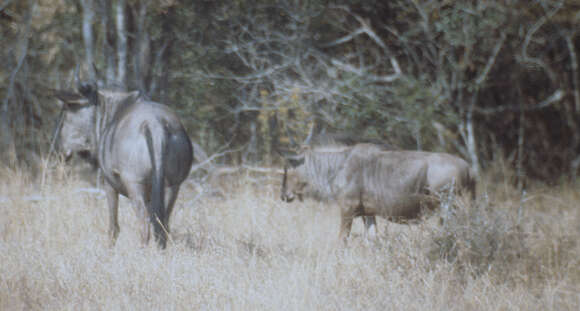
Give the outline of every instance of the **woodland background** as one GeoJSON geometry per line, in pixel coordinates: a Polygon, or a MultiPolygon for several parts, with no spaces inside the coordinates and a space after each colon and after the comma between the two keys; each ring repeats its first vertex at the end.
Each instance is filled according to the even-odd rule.
{"type": "Polygon", "coordinates": [[[310,0],[249,1],[111,0],[0,0],[0,157],[3,162],[34,167],[48,151],[59,111],[52,89],[74,89],[74,69],[79,68],[82,78],[99,80],[100,85],[140,91],[145,97],[170,105],[179,112],[192,138],[211,154],[225,154],[216,161],[231,164],[277,164],[276,148],[290,146],[321,132],[346,132],[387,141],[404,149],[447,151],[464,156],[478,172],[487,168],[497,159],[506,160],[516,172],[514,181],[522,185],[525,177],[554,183],[562,179],[575,179],[580,165],[580,87],[578,67],[580,0],[492,0],[480,1],[446,0],[364,0],[338,1],[310,0]]]}
{"type": "Polygon", "coordinates": [[[369,0],[363,1],[265,0],[0,0],[0,297],[0,310],[509,310],[580,310],[580,193],[576,178],[580,164],[580,87],[578,67],[580,0],[369,0]],[[129,201],[121,196],[119,213],[121,232],[116,247],[108,248],[106,197],[90,169],[61,161],[50,151],[61,107],[53,96],[54,89],[75,90],[75,71],[85,80],[98,79],[100,86],[140,91],[142,95],[176,109],[194,142],[202,146],[213,163],[184,182],[172,216],[170,245],[165,251],[139,245],[139,223],[129,201]],[[379,217],[376,241],[365,240],[362,221],[356,219],[347,248],[338,238],[340,211],[336,205],[307,200],[290,204],[280,201],[279,149],[293,147],[321,133],[341,132],[381,140],[406,149],[445,151],[465,157],[480,174],[476,200],[453,199],[456,208],[442,225],[437,217],[426,217],[415,225],[394,224],[379,217]]]}

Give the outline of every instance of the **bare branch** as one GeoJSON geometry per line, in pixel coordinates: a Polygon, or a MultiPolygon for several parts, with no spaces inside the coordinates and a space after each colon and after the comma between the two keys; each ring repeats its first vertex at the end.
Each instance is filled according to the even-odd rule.
{"type": "MultiPolygon", "coordinates": [[[[345,11],[354,17],[361,25],[361,27],[353,32],[349,36],[355,37],[357,35],[364,33],[368,35],[374,42],[382,48],[385,54],[392,55],[389,49],[385,43],[376,33],[372,28],[367,20],[364,19],[360,16],[354,13],[348,8],[344,6],[330,6],[339,9],[340,9],[345,11]]],[[[387,77],[379,78],[382,82],[391,82],[397,79],[402,73],[398,62],[394,56],[390,56],[390,61],[396,74],[387,77]]]]}
{"type": "Polygon", "coordinates": [[[564,97],[565,93],[562,89],[558,89],[550,96],[538,104],[537,105],[521,107],[521,109],[519,105],[501,106],[494,108],[481,108],[475,107],[475,111],[480,114],[489,115],[497,113],[500,113],[508,111],[514,112],[518,112],[523,109],[525,111],[539,110],[547,107],[559,101],[564,97]]]}
{"type": "Polygon", "coordinates": [[[282,174],[285,172],[281,169],[277,169],[268,167],[260,167],[245,165],[245,164],[240,167],[248,171],[254,172],[267,174],[270,173],[275,173],[282,174]]]}
{"type": "Polygon", "coordinates": [[[321,45],[322,48],[337,46],[350,41],[352,40],[359,35],[363,33],[365,33],[365,29],[361,27],[355,30],[349,34],[330,42],[321,45]]]}
{"type": "Polygon", "coordinates": [[[393,58],[391,58],[391,63],[395,71],[395,73],[391,75],[383,76],[379,76],[370,74],[368,69],[362,68],[357,68],[349,64],[343,62],[337,59],[332,59],[331,63],[341,70],[355,74],[359,76],[365,76],[365,78],[370,80],[374,82],[392,82],[399,78],[402,73],[397,61],[393,58]]]}
{"type": "Polygon", "coordinates": [[[476,85],[481,85],[486,79],[488,74],[492,67],[495,63],[496,58],[504,43],[507,36],[505,32],[502,32],[501,35],[500,39],[497,43],[484,69],[480,75],[476,80],[476,85]]]}
{"type": "Polygon", "coordinates": [[[429,28],[429,20],[428,16],[423,9],[416,0],[408,0],[415,8],[421,17],[422,21],[422,23],[421,24],[425,33],[430,39],[431,37],[431,32],[429,28]]]}
{"type": "Polygon", "coordinates": [[[564,3],[564,0],[562,0],[549,12],[545,15],[540,18],[530,29],[526,35],[522,49],[522,61],[539,66],[545,70],[549,77],[552,82],[556,82],[556,75],[549,65],[539,58],[530,56],[529,57],[527,49],[535,33],[552,17],[561,9],[564,3]]]}
{"type": "Polygon", "coordinates": [[[214,159],[228,155],[226,154],[237,152],[242,150],[245,146],[242,146],[242,147],[234,149],[229,150],[225,150],[225,151],[213,154],[203,161],[203,162],[193,165],[192,169],[190,170],[190,174],[195,172],[205,166],[211,163],[214,159]]]}

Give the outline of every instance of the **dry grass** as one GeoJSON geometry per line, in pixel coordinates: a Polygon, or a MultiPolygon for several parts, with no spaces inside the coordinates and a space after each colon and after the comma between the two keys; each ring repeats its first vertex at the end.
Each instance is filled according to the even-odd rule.
{"type": "Polygon", "coordinates": [[[530,190],[523,202],[519,218],[520,196],[508,183],[490,177],[480,186],[482,195],[474,205],[458,201],[459,210],[441,227],[434,216],[419,224],[410,226],[390,224],[380,220],[378,240],[369,243],[362,240],[362,223],[357,220],[349,245],[344,249],[337,240],[339,217],[331,207],[313,202],[286,204],[279,201],[276,183],[263,182],[259,191],[248,186],[234,187],[222,197],[205,196],[194,182],[187,182],[182,189],[172,220],[173,239],[166,251],[160,251],[153,247],[140,248],[135,215],[127,200],[121,200],[120,216],[121,234],[117,245],[111,249],[107,247],[107,214],[105,198],[102,194],[81,191],[89,185],[70,170],[58,166],[47,174],[44,183],[17,169],[0,168],[0,310],[83,310],[88,309],[117,310],[361,310],[578,310],[580,306],[580,249],[577,240],[580,235],[580,192],[572,185],[530,190]]]}

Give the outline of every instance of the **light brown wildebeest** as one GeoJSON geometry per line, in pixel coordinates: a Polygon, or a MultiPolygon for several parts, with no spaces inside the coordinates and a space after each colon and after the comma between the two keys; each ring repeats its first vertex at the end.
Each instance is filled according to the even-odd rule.
{"type": "MultiPolygon", "coordinates": [[[[393,150],[397,150],[401,149],[394,145],[378,139],[341,132],[331,132],[327,133],[323,133],[313,136],[303,144],[311,148],[326,147],[353,146],[359,144],[370,144],[379,148],[384,151],[393,150]]],[[[376,216],[361,216],[365,229],[365,234],[369,234],[370,236],[374,236],[376,231],[376,216]]]]}
{"type": "Polygon", "coordinates": [[[467,162],[450,154],[412,151],[386,151],[373,144],[357,144],[353,146],[334,146],[307,148],[297,156],[288,158],[288,165],[284,169],[281,198],[284,202],[291,202],[297,197],[300,201],[306,196],[340,205],[341,212],[341,226],[339,236],[345,240],[349,236],[353,218],[357,216],[381,216],[391,221],[402,222],[419,217],[423,208],[433,208],[439,201],[436,194],[445,188],[468,189],[474,196],[474,181],[467,162]]]}
{"type": "Polygon", "coordinates": [[[96,159],[106,181],[105,188],[109,209],[110,224],[109,231],[111,245],[114,245],[119,233],[118,214],[118,195],[122,194],[132,201],[140,222],[142,244],[147,244],[150,238],[150,226],[153,225],[155,238],[161,248],[165,248],[169,230],[169,219],[181,184],[189,174],[193,161],[192,144],[178,117],[168,106],[145,100],[139,97],[137,92],[123,92],[99,90],[94,86],[85,85],[78,88],[80,93],[56,92],[55,96],[64,102],[62,119],[59,137],[59,146],[67,158],[76,153],[85,153],[96,159]]]}

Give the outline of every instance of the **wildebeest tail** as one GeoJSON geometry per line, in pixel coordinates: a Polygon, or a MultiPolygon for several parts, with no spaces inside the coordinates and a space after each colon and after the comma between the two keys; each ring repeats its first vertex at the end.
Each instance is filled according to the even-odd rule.
{"type": "Polygon", "coordinates": [[[153,225],[155,238],[158,244],[161,248],[165,248],[167,240],[167,232],[164,226],[165,212],[165,187],[164,182],[165,178],[164,165],[164,161],[166,157],[166,145],[167,137],[165,129],[162,129],[162,135],[152,135],[149,125],[146,125],[144,130],[152,166],[151,200],[148,205],[150,220],[153,225]]]}

